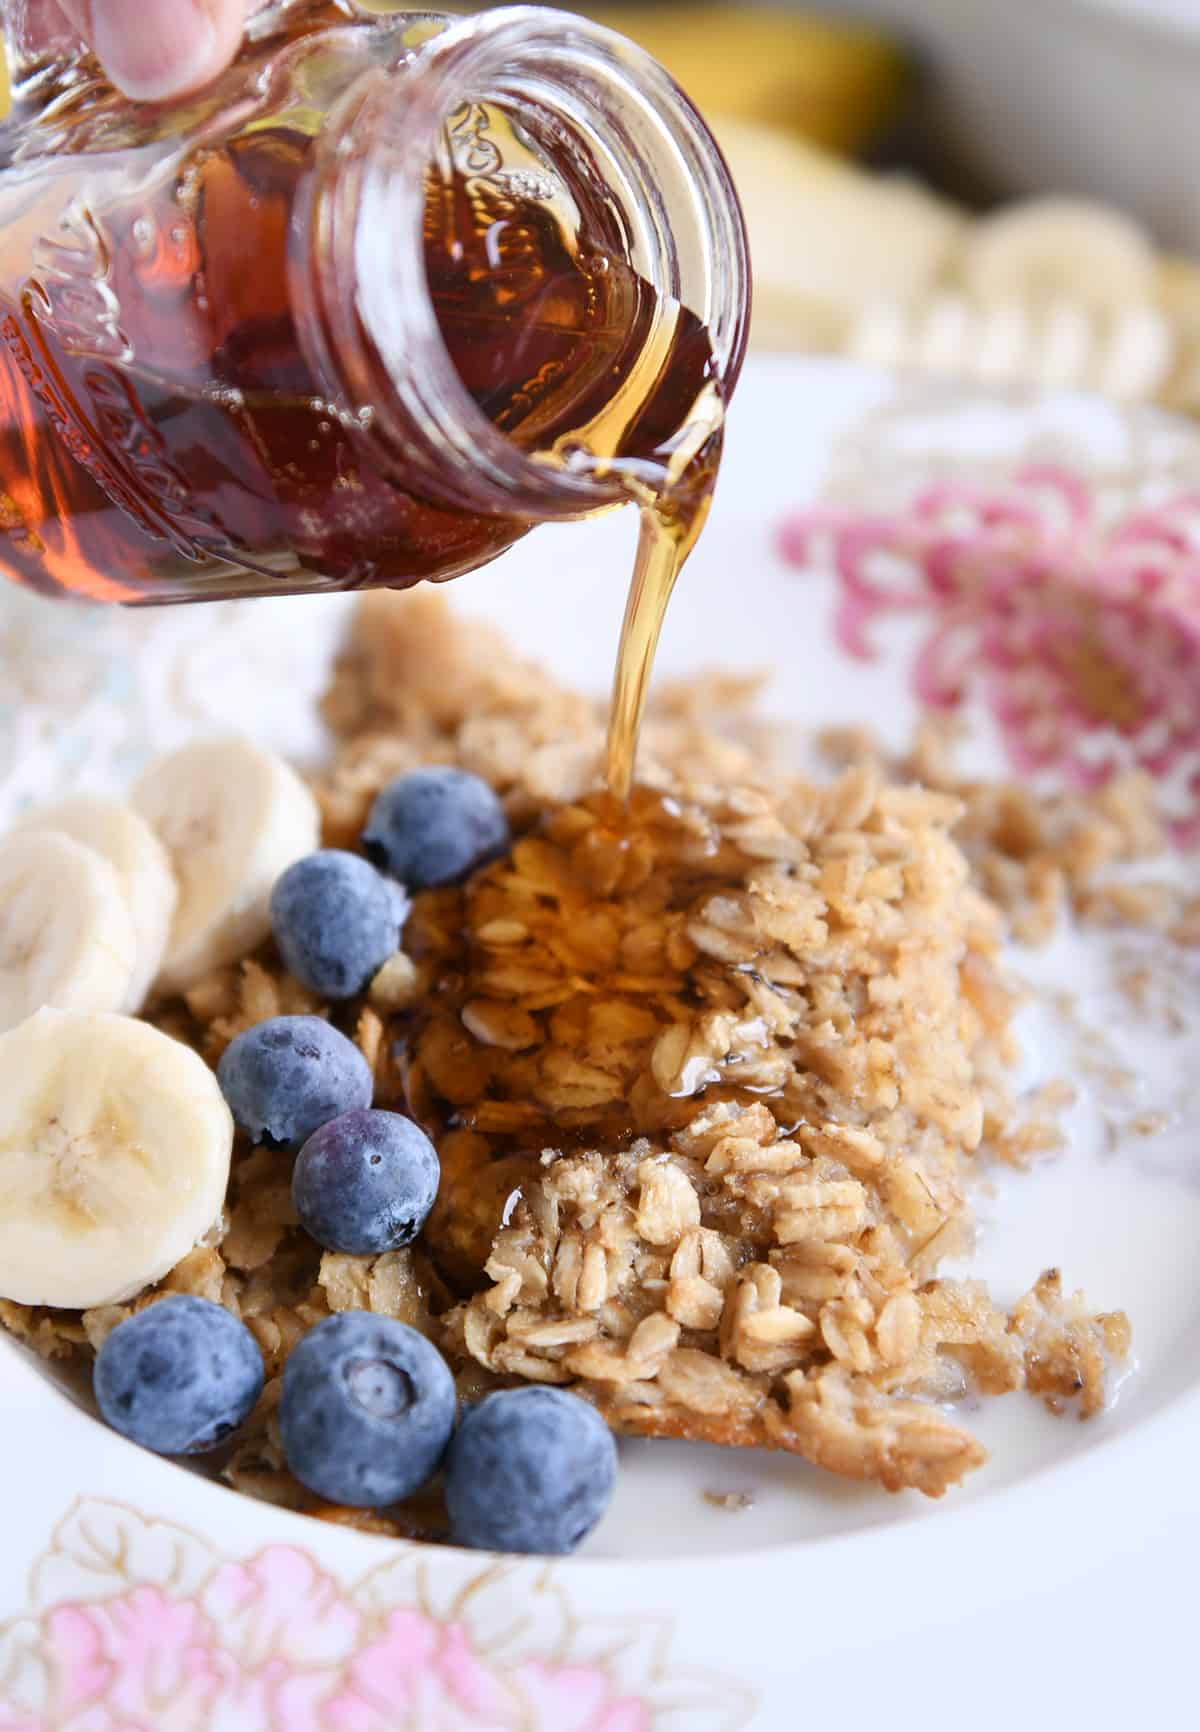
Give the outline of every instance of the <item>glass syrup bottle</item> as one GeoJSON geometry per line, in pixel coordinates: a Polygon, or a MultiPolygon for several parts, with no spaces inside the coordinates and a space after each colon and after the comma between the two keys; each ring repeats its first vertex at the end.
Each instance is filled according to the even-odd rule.
{"type": "Polygon", "coordinates": [[[0,131],[0,573],[46,593],[143,604],[448,579],[492,559],[537,523],[585,515],[632,497],[643,509],[643,554],[662,602],[703,521],[719,455],[723,408],[742,364],[750,277],[741,214],[725,165],[703,122],[660,67],[622,38],[572,15],[519,6],[459,21],[353,0],[277,0],[253,13],[239,61],[201,94],[171,106],[136,105],[118,94],[78,45],[64,42],[37,58],[10,43],[14,111],[0,131]]]}

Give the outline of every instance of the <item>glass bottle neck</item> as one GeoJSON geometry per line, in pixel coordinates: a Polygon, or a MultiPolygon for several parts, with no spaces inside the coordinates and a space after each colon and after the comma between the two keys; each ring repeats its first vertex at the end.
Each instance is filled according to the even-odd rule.
{"type": "MultiPolygon", "coordinates": [[[[308,236],[294,286],[308,356],[341,414],[368,428],[376,447],[401,454],[410,479],[416,465],[434,496],[462,506],[545,518],[574,516],[628,496],[611,473],[546,461],[548,451],[500,429],[469,388],[447,341],[427,262],[430,175],[448,193],[465,188],[469,205],[506,210],[505,199],[580,212],[587,245],[610,250],[659,307],[685,307],[708,331],[713,386],[727,397],[742,363],[749,307],[749,266],[740,208],[724,163],[703,122],[660,66],[623,38],[577,17],[536,7],[512,7],[451,24],[429,16],[427,33],[411,22],[402,59],[359,80],[325,128],[322,157],[300,221],[308,236]]],[[[502,251],[521,226],[493,221],[489,237],[502,251]]],[[[517,292],[510,322],[524,319],[517,292]]]]}

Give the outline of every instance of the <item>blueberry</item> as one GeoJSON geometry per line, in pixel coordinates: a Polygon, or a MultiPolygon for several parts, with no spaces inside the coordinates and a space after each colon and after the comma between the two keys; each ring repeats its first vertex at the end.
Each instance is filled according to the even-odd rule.
{"type": "Polygon", "coordinates": [[[348,998],[363,990],[379,968],[397,951],[409,904],[403,890],[360,857],[344,851],[322,850],[297,861],[278,879],[271,898],[270,915],[277,947],[289,972],[311,990],[332,1001],[348,998]]]}
{"type": "Polygon", "coordinates": [[[194,1296],[176,1295],[157,1301],[118,1325],[108,1336],[97,1355],[93,1371],[94,1392],[102,1415],[110,1426],[140,1445],[163,1455],[199,1454],[217,1447],[247,1418],[265,1383],[260,1350],[247,1328],[223,1306],[194,1296]]]}
{"type": "Polygon", "coordinates": [[[293,1474],[310,1489],[331,1502],[358,1507],[382,1507],[405,1497],[419,1488],[438,1467],[452,1433],[456,1409],[455,1387],[450,1371],[435,1347],[417,1331],[395,1320],[362,1311],[346,1310],[320,1322],[299,1342],[285,1362],[278,1419],[285,1457],[293,1474]]]}
{"type": "Polygon", "coordinates": [[[617,1456],[611,1432],[593,1407],[563,1390],[541,1386],[530,1386],[493,1393],[465,1413],[446,1461],[446,1498],[454,1540],[463,1545],[492,1550],[544,1554],[568,1554],[588,1535],[608,1506],[616,1480],[617,1456]]]}
{"type": "Polygon", "coordinates": [[[385,786],[374,802],[361,841],[364,852],[375,864],[414,890],[456,882],[479,866],[507,851],[511,836],[501,803],[492,788],[478,777],[458,769],[425,766],[385,786]]]}
{"type": "Polygon", "coordinates": [[[419,1232],[436,1199],[440,1176],[438,1157],[431,1142],[417,1126],[399,1114],[380,1110],[354,1110],[328,1122],[309,1137],[295,1160],[291,1194],[301,1225],[325,1249],[352,1254],[378,1254],[410,1244],[419,1232]]]}
{"type": "Polygon", "coordinates": [[[370,1105],[374,1086],[370,1069],[358,1048],[321,1018],[310,1016],[279,1016],[239,1034],[221,1057],[216,1071],[220,1087],[240,1129],[257,1143],[297,1149],[318,1127],[342,1113],[370,1105]]]}

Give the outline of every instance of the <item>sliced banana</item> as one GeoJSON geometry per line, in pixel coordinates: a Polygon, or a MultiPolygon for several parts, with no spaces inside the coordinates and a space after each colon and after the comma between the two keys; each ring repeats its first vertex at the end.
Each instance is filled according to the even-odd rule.
{"type": "Polygon", "coordinates": [[[197,1053],[147,1024],[130,1018],[44,1009],[0,1038],[0,1296],[20,1303],[79,1309],[126,1300],[166,1274],[209,1230],[223,1207],[233,1143],[233,1122],[214,1075],[197,1053]]]}
{"type": "Polygon", "coordinates": [[[1087,379],[1095,348],[1095,319],[1074,303],[1064,302],[1053,304],[1047,308],[1042,338],[1040,382],[1051,388],[1076,386],[1087,379]]]}
{"type": "Polygon", "coordinates": [[[137,961],[137,942],[133,918],[114,867],[95,850],[64,834],[31,828],[0,839],[0,1033],[12,1028],[44,1006],[81,1011],[116,1011],[128,1002],[137,961]]]}
{"type": "Polygon", "coordinates": [[[1175,339],[1168,320],[1154,305],[1128,307],[1113,322],[1106,346],[1103,369],[1098,380],[1100,390],[1121,400],[1138,400],[1153,397],[1165,388],[1176,359],[1175,339]]]}
{"type": "Polygon", "coordinates": [[[845,319],[878,297],[908,303],[923,300],[945,275],[966,224],[961,214],[914,182],[875,176],[764,126],[718,118],[713,123],[743,203],[754,269],[756,342],[768,340],[760,309],[783,344],[837,345],[845,319]]]}
{"type": "Polygon", "coordinates": [[[1040,311],[998,304],[990,308],[973,305],[963,295],[940,295],[919,310],[885,302],[868,310],[850,331],[846,353],[870,364],[897,369],[911,368],[968,381],[1093,391],[1123,400],[1150,400],[1164,388],[1176,360],[1176,345],[1166,320],[1153,306],[1132,307],[1110,318],[1090,314],[1077,306],[1058,303],[1040,311]]]}
{"type": "Polygon", "coordinates": [[[34,813],[17,827],[19,831],[37,828],[67,835],[100,853],[114,867],[131,913],[136,941],[136,963],[126,1000],[115,1008],[132,1014],[140,1010],[163,962],[178,897],[178,888],[167,851],[147,822],[127,804],[114,800],[80,795],[34,813]]]}
{"type": "Polygon", "coordinates": [[[192,744],[161,758],[144,774],[134,790],[133,803],[166,846],[180,890],[165,961],[156,982],[163,992],[181,993],[208,972],[238,959],[259,944],[269,933],[269,896],[276,880],[289,865],[318,846],[320,823],[315,798],[296,773],[281,759],[236,735],[192,744]]]}
{"type": "Polygon", "coordinates": [[[968,230],[960,261],[962,284],[979,303],[1042,307],[1055,302],[1068,302],[1093,312],[1112,313],[1153,297],[1156,266],[1152,243],[1137,224],[1109,207],[1080,200],[1050,198],[1020,203],[976,223],[968,230]]]}

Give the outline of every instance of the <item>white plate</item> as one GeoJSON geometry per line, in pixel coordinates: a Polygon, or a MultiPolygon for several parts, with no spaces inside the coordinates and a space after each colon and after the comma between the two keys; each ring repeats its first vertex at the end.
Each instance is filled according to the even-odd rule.
{"type": "MultiPolygon", "coordinates": [[[[1077,1074],[1086,1049],[1110,1037],[1144,1081],[1138,1106],[1174,1115],[1167,1133],[1105,1149],[1105,1102],[1088,1082],[1070,1116],[1071,1151],[1033,1174],[1007,1173],[979,1209],[984,1234],[974,1268],[1011,1300],[1052,1262],[1097,1305],[1129,1310],[1139,1363],[1111,1415],[1087,1425],[1049,1417],[1024,1395],[986,1403],[971,1419],[994,1452],[987,1467],[941,1504],[844,1484],[792,1460],[681,1445],[625,1444],[617,1503],[581,1558],[552,1567],[393,1545],[256,1504],[128,1446],[75,1406],[7,1342],[0,1352],[0,1457],[6,1491],[0,1589],[0,1730],[20,1705],[30,1727],[105,1732],[143,1721],[157,1732],[401,1732],[528,1732],[789,1732],[822,1714],[854,1728],[886,1714],[890,1726],[1047,1724],[1059,1709],[1102,1726],[1171,1701],[1187,1682],[1190,1541],[1200,1532],[1200,1480],[1194,1471],[1200,1361],[1199,1033],[1194,1022],[1169,1035],[1150,1017],[1135,1030],[1111,983],[1113,943],[1069,937],[1021,968],[1078,990],[1089,1032],[1080,1039],[1036,1006],[1025,1019],[1028,1078],[1077,1074]],[[708,1504],[703,1491],[752,1490],[754,1507],[734,1513],[708,1504]],[[69,1676],[79,1704],[50,1708],[69,1676]],[[444,1626],[461,1623],[473,1669],[444,1626]]],[[[1200,451],[1190,431],[1086,403],[897,395],[885,377],[838,363],[751,365],[735,406],[727,466],[710,529],[679,591],[664,641],[661,669],[773,667],[768,709],[801,723],[869,720],[899,745],[916,715],[907,669],[928,617],[886,621],[880,660],[851,662],[831,636],[835,580],[784,566],[773,533],[785,510],[831,490],[863,511],[903,496],[920,477],[956,472],[989,483],[1029,455],[1070,465],[1100,516],[1200,477],[1200,451]]],[[[55,786],[121,786],[148,751],[235,716],[281,746],[309,757],[321,746],[310,708],[351,605],[336,597],[137,616],[58,609],[0,596],[0,817],[55,786]]],[[[455,585],[456,603],[499,620],[523,647],[592,689],[608,681],[634,526],[613,518],[536,535],[504,561],[455,585]]],[[[996,744],[975,716],[974,752],[999,763],[996,744]]],[[[1197,972],[1181,963],[1174,991],[1196,1003],[1197,972]]]]}

